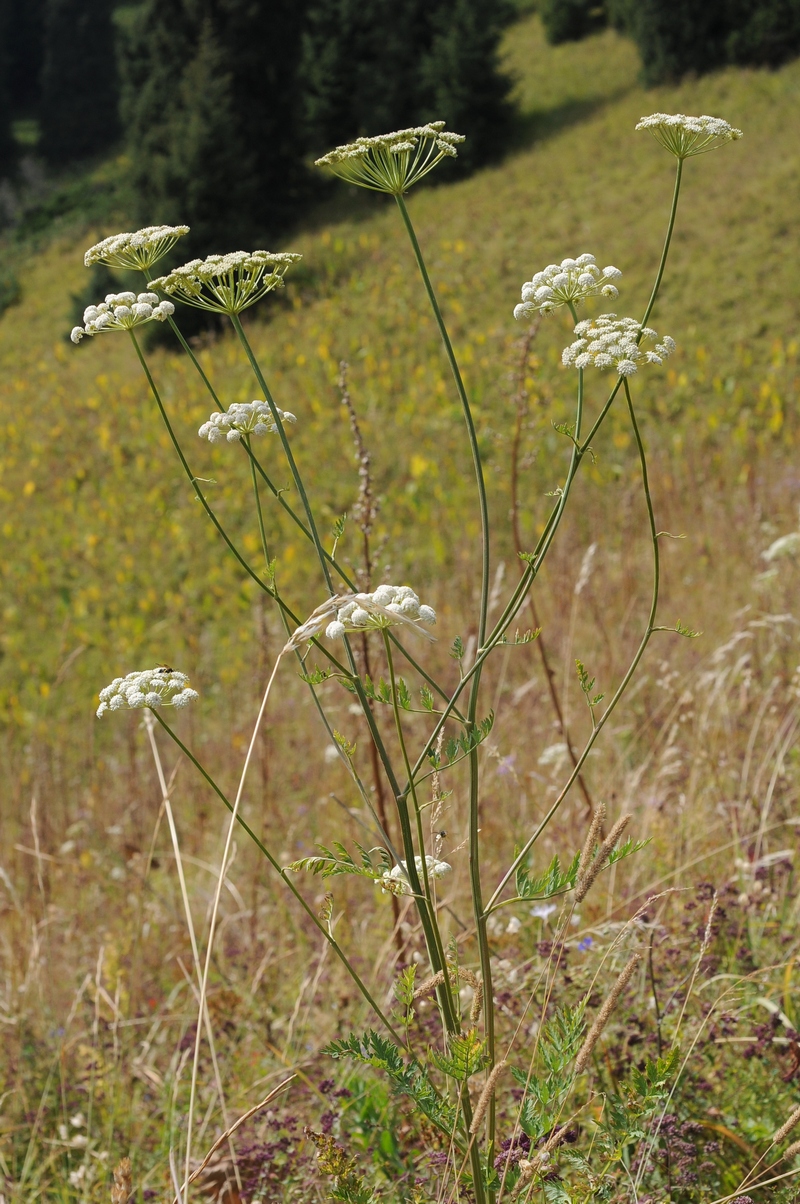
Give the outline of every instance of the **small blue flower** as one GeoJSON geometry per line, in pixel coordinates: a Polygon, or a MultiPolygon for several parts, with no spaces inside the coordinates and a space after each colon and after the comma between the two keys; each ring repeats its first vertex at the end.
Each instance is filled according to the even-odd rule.
{"type": "Polygon", "coordinates": [[[581,951],[585,951],[589,949],[593,943],[593,939],[588,936],[581,940],[578,944],[577,948],[581,951]]]}

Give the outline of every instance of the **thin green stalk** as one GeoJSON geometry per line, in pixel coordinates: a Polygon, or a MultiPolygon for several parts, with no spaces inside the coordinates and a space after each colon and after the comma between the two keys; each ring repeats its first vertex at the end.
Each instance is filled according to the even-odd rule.
{"type": "MultiPolygon", "coordinates": [[[[243,440],[241,445],[259,474],[275,498],[309,541],[313,542],[313,536],[296,512],[283,497],[283,491],[276,488],[250,446],[243,440]]],[[[411,665],[442,700],[447,701],[450,697],[444,689],[407,650],[394,633],[390,631],[389,638],[411,665]]],[[[358,585],[335,558],[328,552],[324,551],[325,558],[330,565],[339,575],[347,587],[354,592],[358,592],[358,585]]],[[[461,723],[465,722],[463,715],[455,708],[452,712],[461,723]]]]}
{"type": "Polygon", "coordinates": [[[650,609],[646,629],[632,661],[620,684],[591,734],[570,776],[558,796],[532,836],[524,845],[499,883],[487,905],[485,915],[490,914],[503,890],[559,808],[578,775],[601,731],[623,695],[643,656],[656,625],[660,578],[660,555],[655,518],[650,491],[645,451],[632,402],[627,378],[622,378],[635,439],[640,458],[643,488],[648,515],[653,555],[653,586],[650,609]]]}
{"type": "Polygon", "coordinates": [[[138,358],[170,438],[186,475],[198,499],[231,552],[250,578],[254,580],[260,588],[274,598],[274,593],[256,573],[239,552],[216,517],[188,464],[171,425],[157,387],[132,329],[129,333],[138,358]]]}
{"type": "Polygon", "coordinates": [[[395,198],[408,234],[428,298],[438,327],[460,399],[471,449],[479,498],[482,552],[482,572],[480,612],[478,634],[478,647],[483,644],[488,614],[490,548],[488,508],[482,465],[475,427],[468,398],[451,342],[437,299],[430,280],[420,246],[403,197],[399,193],[395,198]]]}
{"type": "MultiPolygon", "coordinates": [[[[257,477],[254,465],[254,460],[251,454],[250,461],[251,475],[259,529],[263,552],[265,560],[265,568],[268,575],[270,571],[270,561],[267,541],[263,517],[257,477]]],[[[245,436],[243,442],[249,454],[250,448],[249,436],[245,436]]]]}
{"type": "MultiPolygon", "coordinates": [[[[240,814],[236,813],[236,820],[270,864],[300,904],[303,909],[331,946],[365,1000],[373,1010],[395,1041],[405,1048],[408,1048],[382,1010],[338,943],[303,897],[286,872],[240,814]]],[[[157,710],[153,708],[152,713],[170,737],[188,758],[232,814],[234,807],[214,780],[162,717],[157,710]]]]}
{"type": "Polygon", "coordinates": [[[302,502],[309,528],[317,553],[326,583],[331,594],[335,593],[333,586],[325,554],[316,525],[302,478],[293,455],[284,427],[274,400],[237,314],[230,314],[231,321],[271,411],[292,476],[302,502]]]}
{"type": "Polygon", "coordinates": [[[191,347],[183,335],[173,318],[170,315],[168,322],[183,348],[188,355],[195,368],[202,379],[216,406],[223,411],[224,407],[205,372],[191,347]]]}
{"type": "MultiPolygon", "coordinates": [[[[417,836],[422,874],[422,886],[431,917],[437,952],[445,978],[445,982],[440,990],[442,1010],[455,1025],[455,1018],[452,1012],[450,982],[430,884],[421,813],[415,787],[411,778],[411,769],[400,717],[395,673],[391,648],[387,632],[384,628],[383,639],[389,673],[393,712],[396,731],[406,772],[411,783],[410,792],[416,820],[417,836]]],[[[450,1024],[446,1022],[446,1026],[451,1032],[450,1024]]]]}
{"type": "Polygon", "coordinates": [[[682,179],[683,165],[683,160],[678,158],[672,202],[666,235],[659,267],[653,289],[648,304],[641,322],[642,327],[646,324],[653,308],[659,291],[670,247],[675,222],[682,179]]]}

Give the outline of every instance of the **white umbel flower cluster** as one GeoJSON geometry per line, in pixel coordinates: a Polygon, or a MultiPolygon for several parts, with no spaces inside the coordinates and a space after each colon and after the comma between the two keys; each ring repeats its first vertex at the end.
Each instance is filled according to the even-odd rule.
{"type": "Polygon", "coordinates": [[[108,237],[85,251],[84,262],[87,267],[100,263],[112,267],[134,270],[147,270],[167,253],[181,237],[190,232],[188,226],[175,226],[162,225],[143,228],[135,232],[121,233],[108,237]]]}
{"type": "Polygon", "coordinates": [[[331,638],[340,638],[351,632],[362,632],[404,624],[431,641],[435,638],[424,628],[437,622],[434,608],[420,604],[417,594],[408,586],[382,585],[371,593],[348,593],[332,596],[315,609],[306,621],[296,628],[283,651],[293,650],[316,638],[324,631],[331,638]]]}
{"type": "Polygon", "coordinates": [[[359,593],[342,602],[336,609],[336,618],[326,627],[326,635],[333,639],[342,637],[346,634],[371,629],[381,629],[403,621],[431,625],[436,622],[436,612],[429,606],[420,604],[417,594],[408,586],[381,585],[371,593],[359,593]]]}
{"type": "Polygon", "coordinates": [[[531,280],[523,284],[521,292],[522,302],[515,307],[514,316],[517,320],[532,318],[539,312],[546,314],[553,312],[557,307],[568,304],[577,304],[591,296],[600,295],[606,298],[616,298],[619,294],[614,282],[622,277],[622,272],[612,265],[599,270],[594,255],[585,253],[575,258],[566,258],[559,264],[548,265],[544,270],[536,273],[531,280]]]}
{"type": "MultiPolygon", "coordinates": [[[[385,872],[378,884],[385,893],[391,893],[397,895],[411,895],[413,891],[408,877],[407,862],[401,862],[390,871],[385,872]]],[[[441,861],[430,855],[426,855],[427,872],[429,880],[440,880],[453,870],[449,863],[441,861]]],[[[422,881],[422,860],[421,856],[415,856],[415,863],[418,875],[422,881]]]]}
{"type": "Polygon", "coordinates": [[[283,285],[283,278],[289,267],[302,259],[302,255],[293,253],[273,253],[261,250],[250,252],[238,251],[220,255],[210,255],[205,260],[195,259],[166,275],[150,282],[150,287],[174,296],[193,306],[216,313],[237,314],[255,303],[272,290],[283,285]]]}
{"type": "MultiPolygon", "coordinates": [[[[231,443],[239,441],[243,435],[260,435],[277,432],[277,427],[269,406],[265,401],[255,400],[249,403],[233,403],[225,413],[214,412],[199,429],[198,435],[212,443],[222,442],[224,438],[231,443]]],[[[282,423],[296,423],[296,418],[294,414],[277,409],[277,413],[282,423]]]]}
{"type": "Polygon", "coordinates": [[[338,147],[316,161],[316,165],[329,168],[333,173],[350,183],[373,190],[399,196],[434,168],[444,157],[457,157],[456,146],[465,140],[465,136],[445,131],[443,120],[374,137],[362,137],[353,142],[338,147]]]}
{"type": "Polygon", "coordinates": [[[84,325],[74,327],[70,336],[73,343],[78,344],[85,335],[92,336],[104,331],[123,330],[130,330],[139,325],[154,320],[163,322],[174,313],[175,306],[169,301],[159,301],[158,296],[150,292],[144,292],[137,295],[132,292],[123,292],[118,294],[108,294],[103,302],[86,308],[83,315],[84,325]]]}
{"type": "Polygon", "coordinates": [[[680,160],[711,151],[728,142],[742,139],[743,132],[722,119],[706,115],[697,117],[680,114],[655,113],[640,119],[635,130],[649,130],[661,145],[680,160]]]}
{"type": "Polygon", "coordinates": [[[184,707],[191,701],[199,697],[196,691],[188,687],[189,678],[184,674],[168,667],[160,667],[155,669],[129,673],[125,678],[120,677],[100,691],[100,703],[96,716],[101,717],[108,711],[127,709],[155,708],[165,706],[184,707]]]}
{"type": "Polygon", "coordinates": [[[562,352],[562,361],[565,366],[573,366],[577,368],[596,367],[601,369],[614,368],[620,376],[631,376],[636,372],[640,363],[661,364],[675,349],[674,340],[667,336],[651,350],[644,351],[640,345],[642,339],[658,339],[657,331],[644,327],[633,318],[619,318],[614,314],[607,314],[578,323],[573,330],[579,338],[562,352]]]}

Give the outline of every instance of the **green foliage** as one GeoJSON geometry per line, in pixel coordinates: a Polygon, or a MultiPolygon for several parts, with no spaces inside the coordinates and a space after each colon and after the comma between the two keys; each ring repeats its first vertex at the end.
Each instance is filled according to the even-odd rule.
{"type": "Polygon", "coordinates": [[[562,1106],[572,1087],[575,1078],[573,1064],[583,1037],[585,1002],[573,1007],[558,1009],[552,1019],[544,1025],[538,1044],[537,1061],[541,1064],[542,1070],[537,1066],[530,1072],[512,1068],[513,1076],[525,1092],[519,1113],[522,1130],[535,1142],[558,1122],[562,1106]]]}
{"type": "Polygon", "coordinates": [[[417,964],[412,962],[411,964],[405,967],[401,973],[400,978],[395,985],[395,994],[400,1003],[407,1009],[410,1008],[414,998],[417,964]]]}
{"type": "MultiPolygon", "coordinates": [[[[391,685],[381,678],[376,687],[369,675],[365,675],[364,690],[367,697],[373,701],[388,705],[392,705],[392,696],[391,685]]],[[[395,679],[397,705],[402,709],[411,710],[411,696],[405,680],[398,675],[395,679]]]]}
{"type": "Polygon", "coordinates": [[[589,708],[592,709],[600,703],[604,697],[604,693],[592,694],[595,683],[595,677],[590,678],[584,664],[580,659],[576,659],[575,663],[579,681],[580,687],[586,698],[589,708]]]}
{"type": "Polygon", "coordinates": [[[548,868],[541,875],[532,876],[527,866],[521,864],[516,871],[515,881],[517,897],[524,900],[545,899],[563,893],[575,885],[580,857],[578,852],[566,868],[562,870],[558,855],[554,856],[548,868]]]}
{"type": "Polygon", "coordinates": [[[485,1041],[480,1038],[476,1030],[471,1030],[462,1036],[452,1034],[449,1040],[449,1052],[446,1056],[433,1049],[430,1052],[431,1061],[441,1072],[459,1082],[465,1082],[485,1067],[487,1060],[485,1041]]]}
{"type": "Polygon", "coordinates": [[[651,838],[643,840],[635,840],[629,836],[624,843],[610,852],[607,859],[607,865],[610,866],[642,850],[650,844],[651,838]]]}
{"type": "Polygon", "coordinates": [[[453,1106],[439,1094],[418,1061],[405,1062],[397,1046],[374,1030],[369,1030],[362,1036],[352,1035],[344,1039],[331,1042],[323,1051],[336,1060],[352,1058],[381,1070],[387,1075],[395,1093],[409,1096],[428,1119],[450,1138],[456,1129],[457,1113],[453,1106]]]}
{"type": "Polygon", "coordinates": [[[120,134],[117,113],[117,77],[111,7],[105,0],[46,0],[44,16],[44,45],[40,113],[41,136],[39,148],[49,162],[60,165],[107,150],[120,134]]]}
{"type": "Polygon", "coordinates": [[[554,45],[569,41],[579,40],[593,32],[604,24],[605,12],[602,4],[598,4],[596,0],[540,0],[539,11],[548,41],[554,45]]]}
{"type": "Polygon", "coordinates": [[[313,151],[322,151],[360,134],[375,134],[443,118],[448,127],[468,136],[453,169],[462,171],[495,156],[509,128],[509,80],[498,71],[497,50],[502,31],[513,17],[513,7],[504,0],[355,0],[312,0],[304,37],[300,76],[304,83],[303,107],[306,138],[313,151]]]}
{"type": "Polygon", "coordinates": [[[306,176],[296,144],[293,119],[296,91],[295,73],[305,5],[301,1],[277,0],[260,6],[241,0],[209,5],[201,20],[191,0],[165,5],[156,0],[144,0],[121,21],[122,109],[142,220],[181,221],[191,226],[191,235],[181,243],[181,255],[206,254],[226,246],[270,242],[295,219],[306,176]]]}
{"type": "Polygon", "coordinates": [[[377,1198],[356,1169],[356,1160],[348,1155],[335,1141],[331,1136],[306,1129],[306,1135],[313,1141],[316,1148],[320,1169],[333,1180],[328,1194],[330,1199],[341,1201],[345,1204],[376,1204],[377,1198]]]}
{"type": "Polygon", "coordinates": [[[344,845],[337,841],[333,841],[333,850],[321,844],[317,846],[321,851],[320,855],[301,858],[289,864],[286,868],[296,872],[305,871],[320,876],[324,879],[342,875],[355,875],[369,878],[373,881],[381,881],[385,873],[392,869],[393,861],[386,848],[380,847],[368,850],[355,841],[360,857],[360,863],[355,861],[344,845]],[[373,854],[377,854],[377,861],[373,861],[373,854]]]}
{"type": "Polygon", "coordinates": [[[457,737],[451,737],[444,743],[444,760],[438,751],[430,752],[428,759],[435,770],[445,769],[462,759],[481,744],[489,734],[494,724],[494,712],[490,712],[488,716],[457,737]]]}

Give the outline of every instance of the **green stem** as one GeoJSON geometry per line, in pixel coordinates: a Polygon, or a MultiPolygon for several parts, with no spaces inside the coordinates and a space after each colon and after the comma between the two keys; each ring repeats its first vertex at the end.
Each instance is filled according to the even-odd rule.
{"type": "Polygon", "coordinates": [[[482,551],[482,574],[480,611],[478,635],[478,647],[482,645],[484,639],[488,613],[490,549],[488,507],[482,465],[475,427],[468,398],[451,342],[436,296],[431,283],[417,237],[402,195],[396,195],[396,200],[409,237],[423,282],[441,337],[460,399],[471,449],[479,499],[482,551]]]}
{"type": "Polygon", "coordinates": [[[250,461],[251,475],[257,514],[258,523],[263,552],[265,560],[265,568],[268,574],[270,570],[270,562],[266,535],[258,486],[258,482],[254,465],[254,459],[251,453],[249,436],[246,436],[242,441],[250,455],[250,461]]]}
{"type": "Polygon", "coordinates": [[[674,189],[666,236],[658,271],[650,299],[641,322],[642,327],[646,324],[653,308],[659,291],[670,247],[676,217],[682,178],[683,160],[678,158],[674,189]]]}
{"type": "MultiPolygon", "coordinates": [[[[267,474],[250,446],[243,439],[240,444],[251,460],[251,464],[261,477],[274,497],[309,541],[313,542],[313,536],[302,520],[283,497],[283,491],[277,488],[267,474]]],[[[442,700],[447,701],[449,696],[443,688],[407,650],[398,638],[390,630],[389,638],[411,665],[442,700]]],[[[325,559],[339,575],[347,587],[354,592],[358,592],[358,585],[335,558],[324,550],[325,559]]],[[[452,712],[460,722],[465,723],[463,715],[455,708],[452,712]]]]}
{"type": "MultiPolygon", "coordinates": [[[[478,650],[484,645],[488,616],[490,545],[488,505],[480,451],[470,405],[455,354],[405,201],[401,194],[397,194],[396,199],[444,346],[461,404],[468,435],[479,499],[482,565],[480,605],[477,640],[478,650]]],[[[486,925],[482,917],[482,900],[480,878],[479,835],[479,767],[476,747],[470,754],[470,814],[469,829],[471,890],[475,917],[484,991],[486,1038],[490,1064],[494,1065],[494,1024],[491,971],[486,925]]],[[[467,732],[474,730],[481,676],[479,667],[473,677],[467,711],[467,732]]],[[[491,1165],[494,1134],[494,1099],[489,1107],[489,1165],[491,1165]]],[[[482,1177],[476,1172],[474,1188],[480,1204],[484,1193],[482,1177]]],[[[414,775],[407,763],[409,788],[414,796],[414,775]]],[[[490,1193],[490,1204],[494,1196],[490,1193]]]]}
{"type": "Polygon", "coordinates": [[[650,491],[645,451],[632,402],[627,378],[622,378],[629,411],[640,460],[643,487],[648,515],[653,555],[653,588],[647,626],[633,659],[619,686],[591,734],[570,776],[550,809],[534,833],[525,844],[497,886],[486,908],[487,915],[491,912],[503,890],[559,808],[578,775],[600,733],[626,690],[640,662],[655,628],[660,584],[660,556],[655,518],[650,491]]]}
{"type": "Polygon", "coordinates": [[[247,338],[238,315],[230,314],[231,321],[271,411],[292,476],[302,502],[312,539],[314,543],[326,583],[331,594],[335,592],[333,588],[327,561],[302,478],[295,460],[278,410],[260,367],[247,338]]]}
{"type": "Polygon", "coordinates": [[[204,383],[214,402],[220,411],[224,410],[224,407],[204,370],[194,352],[177,325],[171,315],[168,319],[168,323],[178,339],[182,347],[187,354],[204,383]]]}
{"type": "MultiPolygon", "coordinates": [[[[272,867],[300,904],[306,913],[328,942],[343,965],[360,992],[395,1041],[405,1048],[408,1048],[380,1007],[336,940],[305,900],[285,871],[238,812],[235,819],[269,862],[272,867]]],[[[214,780],[161,716],[156,709],[152,709],[152,713],[170,737],[191,762],[229,810],[233,813],[233,806],[214,780]]]]}
{"type": "Polygon", "coordinates": [[[275,599],[274,593],[255,572],[239,552],[216,517],[188,464],[171,425],[157,387],[142,352],[133,330],[129,330],[130,337],[169,436],[186,475],[198,499],[227,546],[246,573],[265,592],[275,599]]]}

